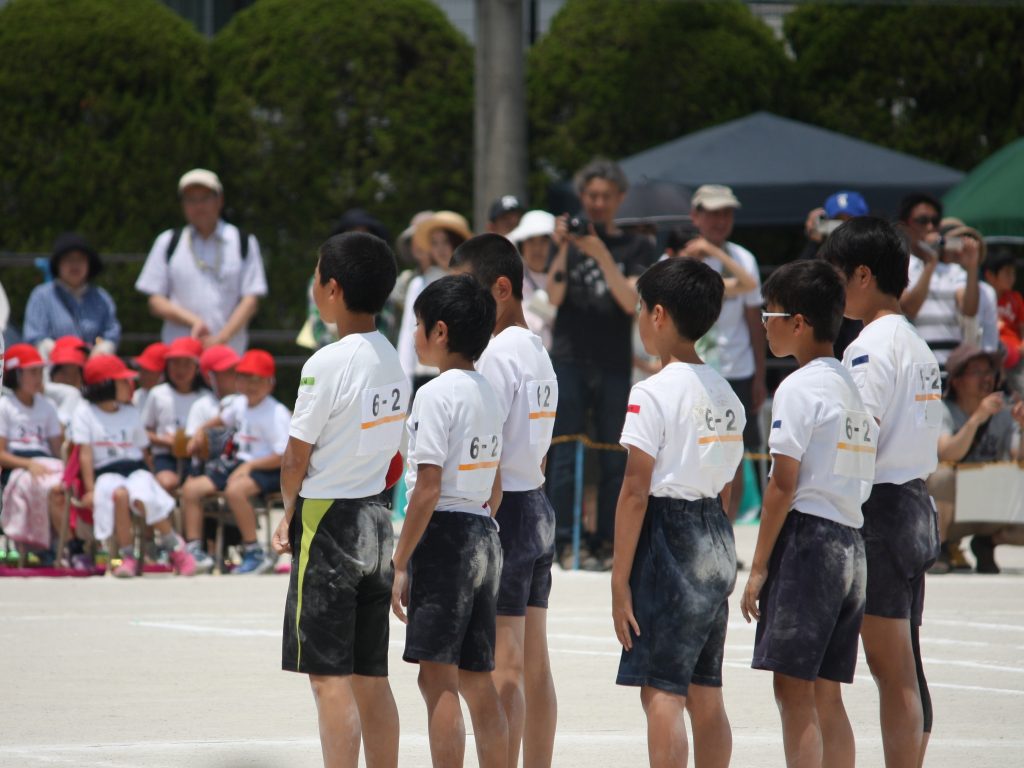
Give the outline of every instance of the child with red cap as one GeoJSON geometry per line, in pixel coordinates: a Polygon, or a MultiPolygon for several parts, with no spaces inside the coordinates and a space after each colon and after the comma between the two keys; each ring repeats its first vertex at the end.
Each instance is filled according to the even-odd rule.
{"type": "Polygon", "coordinates": [[[81,477],[84,489],[83,503],[93,508],[94,534],[101,541],[114,534],[123,561],[113,574],[121,578],[135,575],[137,563],[132,545],[131,513],[140,516],[156,531],[159,545],[169,552],[172,565],[179,575],[193,575],[195,563],[184,542],[173,530],[169,519],[175,502],[147,468],[145,462],[149,441],[138,411],[131,403],[132,388],[130,383],[137,375],[114,355],[100,355],[89,359],[84,368],[85,400],[75,412],[70,431],[72,442],[80,446],[81,477]]]}
{"type": "Polygon", "coordinates": [[[186,425],[186,432],[190,436],[189,453],[194,456],[203,446],[204,439],[210,436],[201,431],[202,426],[218,416],[223,408],[227,406],[231,399],[237,396],[236,367],[242,358],[231,348],[225,345],[217,345],[205,349],[199,359],[200,373],[210,390],[204,392],[191,408],[186,425]]]}
{"type": "Polygon", "coordinates": [[[160,341],[147,346],[139,356],[134,359],[134,363],[139,372],[139,376],[136,382],[137,386],[132,399],[133,405],[142,410],[151,390],[162,382],[166,363],[166,358],[169,347],[160,341]]]}
{"type": "Polygon", "coordinates": [[[280,491],[281,460],[288,441],[291,412],[271,395],[275,385],[276,367],[273,357],[264,350],[248,350],[235,367],[240,397],[233,398],[221,412],[202,426],[203,430],[226,427],[235,431],[231,443],[220,456],[206,463],[203,475],[189,478],[182,490],[186,535],[199,569],[208,572],[213,566],[212,558],[202,551],[202,499],[218,491],[222,491],[242,536],[242,562],[234,572],[240,574],[270,572],[276,560],[257,543],[256,517],[250,500],[253,496],[280,491]]]}
{"type": "Polygon", "coordinates": [[[88,346],[77,337],[65,336],[56,340],[49,354],[49,379],[44,386],[44,394],[56,405],[62,425],[68,427],[76,409],[81,402],[81,392],[83,384],[82,371],[88,356],[88,346]]]}

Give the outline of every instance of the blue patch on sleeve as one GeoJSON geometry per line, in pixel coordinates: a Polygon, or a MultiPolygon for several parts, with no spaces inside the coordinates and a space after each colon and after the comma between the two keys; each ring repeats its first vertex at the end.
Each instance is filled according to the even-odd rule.
{"type": "Polygon", "coordinates": [[[780,420],[775,420],[772,424],[772,429],[782,428],[782,421],[780,420]]]}
{"type": "Polygon", "coordinates": [[[866,354],[861,356],[857,357],[852,360],[852,366],[857,366],[863,364],[869,363],[869,355],[866,354]]]}

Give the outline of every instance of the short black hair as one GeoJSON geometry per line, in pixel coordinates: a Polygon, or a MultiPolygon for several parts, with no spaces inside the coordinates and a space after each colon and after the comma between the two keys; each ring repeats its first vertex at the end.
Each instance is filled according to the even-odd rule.
{"type": "Polygon", "coordinates": [[[996,274],[1003,269],[1009,266],[1016,267],[1016,260],[1012,252],[1005,250],[1000,251],[993,251],[985,260],[983,267],[983,272],[990,272],[996,274]]]}
{"type": "Polygon", "coordinates": [[[936,211],[938,216],[941,218],[943,214],[943,209],[942,204],[937,198],[930,194],[923,192],[913,192],[903,197],[900,203],[898,217],[900,222],[908,222],[912,211],[917,206],[923,203],[932,206],[936,211]]]}
{"type": "Polygon", "coordinates": [[[386,242],[380,238],[366,232],[348,232],[331,237],[320,246],[318,263],[321,284],[325,285],[333,278],[343,291],[345,303],[349,311],[375,315],[382,310],[395,285],[397,278],[397,263],[393,252],[386,242]]]}
{"type": "Polygon", "coordinates": [[[467,267],[469,272],[489,291],[500,277],[505,277],[510,281],[514,298],[523,300],[523,265],[521,256],[515,246],[504,236],[492,233],[477,236],[464,242],[454,251],[450,265],[452,268],[467,267]]]}
{"type": "Polygon", "coordinates": [[[20,368],[9,369],[11,368],[5,368],[3,372],[2,381],[3,386],[13,392],[17,391],[20,385],[20,368]]]}
{"type": "Polygon", "coordinates": [[[654,264],[641,275],[637,283],[637,289],[640,297],[649,310],[660,304],[672,319],[680,336],[689,341],[695,342],[706,334],[718,318],[721,310],[724,293],[724,281],[718,273],[704,262],[688,258],[669,258],[654,264]]]}
{"type": "Polygon", "coordinates": [[[826,240],[819,253],[820,257],[838,269],[849,278],[857,267],[862,265],[868,268],[875,277],[880,291],[885,294],[899,298],[908,285],[909,254],[905,239],[893,224],[884,219],[872,216],[864,216],[851,219],[840,225],[826,240]]]}
{"type": "Polygon", "coordinates": [[[96,404],[117,399],[115,379],[108,379],[103,381],[92,384],[88,384],[83,387],[82,393],[85,400],[91,403],[96,404]]]}
{"type": "Polygon", "coordinates": [[[791,262],[778,267],[763,284],[762,294],[766,304],[775,304],[791,315],[800,314],[813,329],[815,341],[834,343],[837,337],[845,308],[845,287],[836,269],[824,260],[815,259],[791,262]]]}
{"type": "Polygon", "coordinates": [[[496,321],[496,303],[489,289],[483,287],[475,277],[464,274],[446,276],[428,285],[417,298],[413,307],[415,313],[428,336],[439,320],[445,322],[448,330],[448,349],[450,353],[462,355],[472,361],[476,361],[484,351],[492,335],[496,321]]]}
{"type": "Polygon", "coordinates": [[[682,250],[691,241],[701,236],[699,231],[692,222],[686,221],[669,230],[665,240],[665,248],[674,251],[682,250]]]}

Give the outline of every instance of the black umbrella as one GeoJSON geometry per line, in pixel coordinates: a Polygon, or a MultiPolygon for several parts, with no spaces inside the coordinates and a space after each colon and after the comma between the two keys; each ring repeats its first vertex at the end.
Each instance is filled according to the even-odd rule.
{"type": "Polygon", "coordinates": [[[659,225],[680,222],[688,219],[692,194],[688,188],[673,182],[657,180],[643,179],[630,186],[615,219],[616,224],[622,226],[631,226],[645,224],[659,225]]]}

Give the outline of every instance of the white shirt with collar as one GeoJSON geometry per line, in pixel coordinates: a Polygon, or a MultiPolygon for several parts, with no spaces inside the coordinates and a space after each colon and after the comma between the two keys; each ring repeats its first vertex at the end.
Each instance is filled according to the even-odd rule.
{"type": "MultiPolygon", "coordinates": [[[[756,371],[755,358],[745,311],[751,307],[760,308],[762,304],[760,272],[756,259],[750,251],[732,242],[726,242],[723,247],[757,282],[757,288],[746,293],[723,299],[721,312],[711,332],[714,336],[718,356],[718,369],[722,376],[729,380],[740,380],[753,377],[756,371]]],[[[725,267],[717,258],[709,257],[704,261],[721,275],[725,267]]]]}

